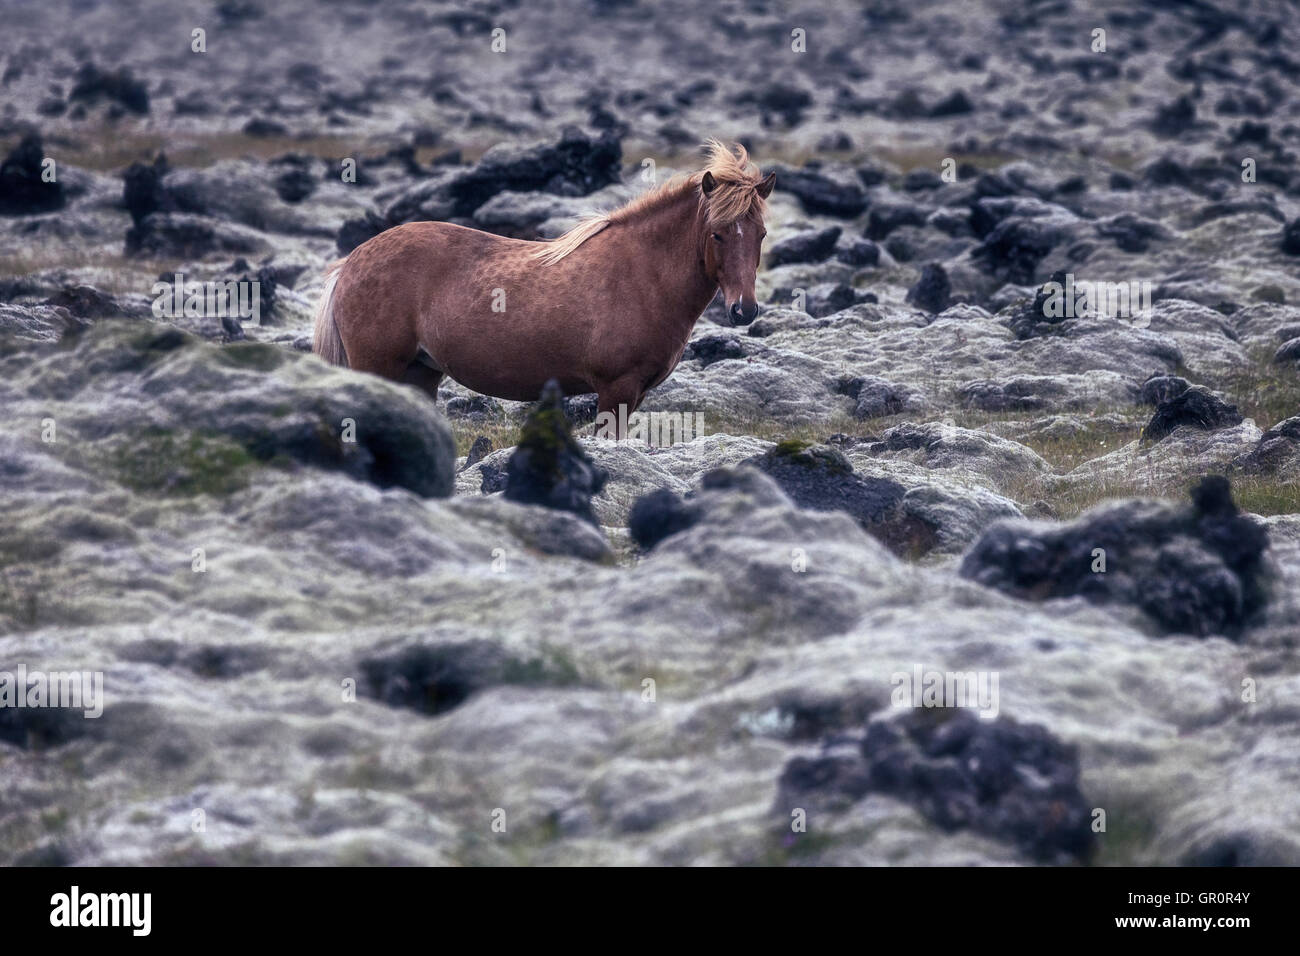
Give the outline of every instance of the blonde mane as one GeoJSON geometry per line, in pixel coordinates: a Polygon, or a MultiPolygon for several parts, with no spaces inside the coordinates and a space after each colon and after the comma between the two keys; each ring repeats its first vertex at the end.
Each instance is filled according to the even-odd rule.
{"type": "Polygon", "coordinates": [[[649,211],[676,200],[691,188],[698,192],[700,205],[710,229],[716,231],[750,215],[763,216],[766,210],[765,200],[755,190],[762,177],[757,167],[751,164],[744,146],[736,144],[733,151],[717,140],[711,138],[705,145],[708,155],[707,165],[703,170],[685,177],[676,177],[636,198],[613,212],[585,217],[574,229],[547,243],[531,255],[545,264],[554,264],[565,258],[586,241],[609,226],[632,220],[649,211]],[[712,175],[716,186],[707,198],[699,188],[700,180],[706,172],[712,175]]]}

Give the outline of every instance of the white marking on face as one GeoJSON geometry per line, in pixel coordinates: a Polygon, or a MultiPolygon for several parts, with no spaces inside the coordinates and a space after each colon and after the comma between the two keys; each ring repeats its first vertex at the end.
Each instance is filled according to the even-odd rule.
{"type": "Polygon", "coordinates": [[[740,223],[738,222],[734,225],[736,225],[736,231],[739,236],[743,236],[743,229],[740,223]]]}

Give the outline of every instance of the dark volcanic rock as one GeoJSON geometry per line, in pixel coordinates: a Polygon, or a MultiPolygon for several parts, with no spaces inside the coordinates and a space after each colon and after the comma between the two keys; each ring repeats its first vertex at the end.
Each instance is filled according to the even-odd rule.
{"type": "Polygon", "coordinates": [[[124,67],[111,71],[102,70],[92,63],[83,63],[78,72],[73,87],[68,97],[69,101],[80,101],[92,103],[105,99],[115,102],[128,111],[141,115],[148,114],[150,105],[146,85],[136,79],[128,68],[124,67]]]}
{"type": "Polygon", "coordinates": [[[448,417],[476,421],[502,421],[505,416],[504,409],[498,400],[485,395],[472,395],[467,397],[453,397],[446,402],[445,413],[448,417]]]}
{"type": "Polygon", "coordinates": [[[1158,442],[1177,428],[1184,426],[1211,431],[1240,424],[1244,419],[1236,406],[1224,402],[1208,390],[1201,387],[1190,387],[1161,402],[1152,418],[1143,431],[1143,439],[1158,442]]]}
{"type": "Polygon", "coordinates": [[[1300,255],[1300,217],[1285,225],[1282,238],[1282,248],[1284,252],[1290,255],[1300,255]]]}
{"type": "Polygon", "coordinates": [[[481,461],[493,451],[491,440],[485,435],[480,435],[474,441],[470,449],[465,462],[461,469],[462,471],[471,467],[481,461]]]}
{"type": "Polygon", "coordinates": [[[54,211],[63,207],[66,201],[63,184],[59,182],[45,182],[42,178],[44,154],[41,137],[35,133],[28,133],[0,165],[0,215],[32,215],[54,211]]]}
{"type": "Polygon", "coordinates": [[[297,203],[306,199],[314,193],[318,185],[318,181],[306,164],[299,164],[286,169],[276,177],[273,183],[275,189],[280,198],[286,202],[297,203]]]}
{"type": "Polygon", "coordinates": [[[1090,804],[1079,789],[1080,767],[1077,749],[1055,738],[1042,726],[1021,724],[1007,716],[985,721],[967,709],[948,707],[923,708],[918,703],[900,717],[871,719],[863,736],[841,733],[830,735],[818,756],[792,758],[781,773],[776,809],[785,817],[793,806],[815,811],[848,806],[870,793],[886,794],[910,804],[944,831],[970,830],[1006,842],[1040,863],[1086,862],[1095,847],[1090,804]]]}
{"type": "Polygon", "coordinates": [[[947,274],[942,265],[935,263],[925,265],[918,281],[909,291],[906,298],[907,303],[931,313],[939,313],[947,307],[951,293],[951,285],[947,274]]]}
{"type": "Polygon", "coordinates": [[[936,531],[923,521],[904,512],[901,505],[906,489],[898,482],[888,479],[857,475],[846,456],[836,448],[824,445],[811,446],[795,441],[785,441],[751,462],[774,479],[797,505],[817,511],[842,511],[851,515],[861,527],[898,554],[912,556],[930,551],[937,542],[936,531]]]}
{"type": "Polygon", "coordinates": [[[400,193],[381,214],[370,210],[362,218],[345,221],[336,240],[340,252],[345,254],[384,230],[407,222],[472,217],[476,210],[502,191],[547,193],[567,197],[583,196],[620,180],[621,142],[609,129],[592,138],[575,128],[567,128],[557,142],[520,146],[504,142],[488,150],[474,167],[442,167],[434,176],[400,193]]]}
{"type": "Polygon", "coordinates": [[[165,156],[160,153],[152,164],[137,162],[130,165],[123,174],[123,202],[137,227],[145,217],[157,211],[172,211],[175,207],[170,195],[163,184],[163,179],[169,169],[165,156]]]}
{"type": "Polygon", "coordinates": [[[1191,386],[1187,380],[1179,376],[1156,373],[1143,382],[1138,400],[1142,404],[1157,406],[1175,398],[1188,390],[1191,386]]]}
{"type": "MultiPolygon", "coordinates": [[[[815,318],[825,317],[860,303],[873,303],[878,300],[873,293],[860,291],[844,283],[818,283],[805,291],[805,311],[815,318]]],[[[781,301],[789,301],[788,290],[778,292],[776,298],[781,301]]]]}
{"type": "Polygon", "coordinates": [[[649,550],[665,538],[694,526],[699,521],[699,510],[668,489],[660,489],[638,498],[630,511],[628,528],[632,538],[641,548],[649,550]]]}
{"type": "Polygon", "coordinates": [[[455,173],[444,187],[457,216],[468,216],[484,202],[503,190],[528,191],[538,190],[564,196],[583,196],[620,180],[621,141],[607,130],[597,137],[590,137],[575,128],[567,128],[557,142],[528,146],[501,144],[489,150],[473,168],[455,173]]]}
{"type": "Polygon", "coordinates": [[[832,226],[824,229],[801,232],[773,244],[768,251],[767,262],[769,267],[795,263],[811,263],[822,262],[830,256],[842,232],[839,226],[832,226]]]}
{"type": "Polygon", "coordinates": [[[776,164],[777,188],[797,197],[807,213],[815,215],[828,215],[846,218],[852,218],[866,211],[868,200],[860,179],[852,170],[829,167],[807,166],[798,170],[776,164]]]}
{"type": "Polygon", "coordinates": [[[930,108],[929,113],[931,117],[942,117],[966,114],[974,111],[974,105],[963,91],[957,90],[942,99],[930,108]]]}
{"type": "Polygon", "coordinates": [[[133,318],[148,318],[152,312],[147,306],[126,304],[117,298],[91,286],[80,285],[64,288],[52,296],[43,304],[67,309],[69,313],[83,319],[98,319],[122,316],[133,318]]]}
{"type": "Polygon", "coordinates": [[[1109,220],[1097,224],[1097,232],[1103,236],[1113,239],[1118,247],[1125,252],[1136,253],[1146,252],[1152,240],[1169,238],[1169,231],[1156,222],[1126,213],[1116,216],[1109,220]]]}
{"type": "Polygon", "coordinates": [[[429,716],[441,715],[458,707],[476,692],[494,686],[516,684],[564,686],[577,678],[570,669],[544,658],[519,659],[511,655],[500,644],[485,640],[472,640],[433,646],[416,645],[388,655],[364,659],[360,664],[362,693],[389,706],[414,710],[429,716]]]}
{"type": "Polygon", "coordinates": [[[42,342],[56,342],[69,332],[75,333],[84,330],[90,323],[73,315],[65,308],[45,305],[35,306],[0,304],[0,339],[10,337],[19,341],[42,342]]]}
{"type": "Polygon", "coordinates": [[[597,417],[599,408],[598,396],[594,393],[588,393],[564,397],[563,402],[564,415],[572,427],[577,428],[595,421],[597,417]]]}
{"type": "Polygon", "coordinates": [[[1162,633],[1236,636],[1263,608],[1267,599],[1266,531],[1236,509],[1227,479],[1211,475],[1193,489],[1190,508],[1139,499],[1098,506],[1070,524],[1049,526],[1003,521],[982,534],[961,562],[960,575],[1024,599],[1037,600],[1078,595],[1098,603],[1124,603],[1141,609],[1162,633]]]}
{"type": "Polygon", "coordinates": [[[1273,358],[1273,363],[1279,363],[1300,362],[1300,337],[1296,337],[1284,342],[1276,351],[1273,358]]]}
{"type": "Polygon", "coordinates": [[[348,255],[358,246],[395,225],[384,217],[372,211],[367,211],[363,217],[346,220],[341,227],[336,239],[336,245],[340,255],[348,255]]]}
{"type": "Polygon", "coordinates": [[[922,226],[933,210],[910,203],[879,203],[872,206],[864,236],[877,241],[887,238],[891,232],[903,225],[922,226]]]}
{"type": "Polygon", "coordinates": [[[571,512],[594,524],[598,524],[591,505],[591,497],[599,493],[606,481],[606,474],[592,462],[580,444],[573,439],[564,411],[559,386],[553,381],[548,383],[538,404],[531,412],[523,428],[519,442],[507,465],[505,495],[510,500],[571,512]]]}
{"type": "Polygon", "coordinates": [[[1011,217],[999,222],[992,230],[981,245],[971,252],[972,259],[977,259],[990,274],[1007,282],[1018,284],[1032,283],[1039,263],[1051,251],[1058,241],[1055,231],[1046,224],[1030,218],[1011,217]]]}
{"type": "Polygon", "coordinates": [[[1053,327],[1065,320],[1064,309],[1057,315],[1047,315],[1046,305],[1056,290],[1048,289],[1053,282],[1060,291],[1066,287],[1067,275],[1063,272],[1056,272],[1037,290],[1034,300],[1016,309],[1007,320],[1007,325],[1018,339],[1027,339],[1052,332],[1053,327]]]}
{"type": "Polygon", "coordinates": [[[125,248],[128,255],[146,255],[162,258],[186,259],[197,258],[216,252],[243,254],[256,254],[270,251],[267,242],[256,232],[206,216],[182,213],[156,212],[146,216],[126,232],[125,248]]]}
{"type": "Polygon", "coordinates": [[[1159,108],[1152,123],[1152,130],[1159,135],[1172,137],[1186,134],[1195,122],[1196,114],[1195,107],[1190,97],[1184,95],[1176,100],[1159,108]]]}
{"type": "Polygon", "coordinates": [[[847,395],[856,401],[854,417],[863,420],[896,414],[904,410],[908,402],[908,388],[875,376],[858,376],[841,381],[836,389],[839,393],[847,395]]]}
{"type": "Polygon", "coordinates": [[[878,264],[880,257],[880,248],[876,243],[866,239],[854,238],[844,243],[835,253],[835,258],[839,261],[852,266],[872,266],[878,264]]]}
{"type": "Polygon", "coordinates": [[[1300,416],[1294,416],[1278,423],[1266,431],[1261,437],[1255,448],[1239,462],[1243,468],[1252,473],[1273,474],[1284,468],[1300,468],[1300,416]]]}
{"type": "Polygon", "coordinates": [[[701,362],[702,366],[707,366],[723,360],[743,358],[745,353],[742,344],[733,334],[719,333],[699,337],[689,342],[684,351],[683,360],[693,360],[701,362]]]}

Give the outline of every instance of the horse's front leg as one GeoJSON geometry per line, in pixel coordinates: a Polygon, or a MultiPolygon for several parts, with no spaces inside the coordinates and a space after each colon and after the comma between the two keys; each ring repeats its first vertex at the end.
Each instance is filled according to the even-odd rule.
{"type": "Polygon", "coordinates": [[[628,419],[636,411],[644,397],[643,380],[642,376],[626,376],[597,388],[598,399],[597,434],[608,434],[612,431],[617,441],[626,440],[628,419]],[[612,416],[612,420],[604,417],[607,413],[612,416]]]}

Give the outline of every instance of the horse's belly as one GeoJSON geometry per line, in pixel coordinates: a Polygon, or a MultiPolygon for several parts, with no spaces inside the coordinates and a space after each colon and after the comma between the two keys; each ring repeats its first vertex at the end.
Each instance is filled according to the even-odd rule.
{"type": "Polygon", "coordinates": [[[536,401],[548,380],[556,379],[565,394],[570,395],[594,391],[581,365],[581,357],[561,349],[520,339],[512,342],[479,341],[474,348],[445,348],[433,359],[449,376],[471,390],[498,398],[519,401],[536,401]]]}

